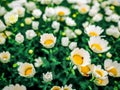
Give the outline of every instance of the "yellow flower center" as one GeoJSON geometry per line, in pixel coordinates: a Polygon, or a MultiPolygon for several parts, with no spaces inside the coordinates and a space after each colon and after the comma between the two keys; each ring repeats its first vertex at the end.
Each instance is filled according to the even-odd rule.
{"type": "Polygon", "coordinates": [[[103,71],[101,70],[96,70],[96,73],[100,75],[102,78],[103,74],[103,71]]]}
{"type": "Polygon", "coordinates": [[[90,71],[90,68],[87,66],[81,66],[81,72],[86,76],[87,76],[89,71],[90,71]]]}
{"type": "Polygon", "coordinates": [[[28,75],[32,73],[32,67],[30,67],[25,70],[25,75],[28,75]]]}
{"type": "Polygon", "coordinates": [[[3,59],[6,60],[8,59],[8,55],[4,54],[6,55],[3,55],[3,59]]]}
{"type": "Polygon", "coordinates": [[[97,79],[97,83],[100,84],[104,83],[103,82],[103,80],[101,79],[97,79]]]}
{"type": "Polygon", "coordinates": [[[116,68],[113,67],[112,69],[108,70],[108,72],[113,74],[115,77],[117,74],[117,72],[116,68]]]}
{"type": "Polygon", "coordinates": [[[95,32],[90,32],[89,35],[92,36],[97,36],[99,35],[95,32]]]}
{"type": "Polygon", "coordinates": [[[59,86],[55,86],[50,90],[60,90],[60,87],[59,86]]]}
{"type": "Polygon", "coordinates": [[[64,11],[59,11],[58,14],[60,16],[64,16],[65,15],[64,11]]]}
{"type": "Polygon", "coordinates": [[[73,58],[75,64],[77,65],[81,65],[83,62],[83,57],[79,55],[74,55],[73,58]]]}
{"type": "Polygon", "coordinates": [[[101,51],[102,50],[102,46],[101,48],[100,44],[93,44],[92,43],[91,48],[94,48],[101,51]]]}
{"type": "Polygon", "coordinates": [[[53,43],[54,41],[51,39],[47,39],[44,43],[45,45],[49,45],[53,43]]]}
{"type": "Polygon", "coordinates": [[[13,15],[12,14],[9,18],[9,19],[11,22],[15,22],[15,16],[13,15]]]}
{"type": "Polygon", "coordinates": [[[82,9],[81,7],[81,12],[84,13],[86,13],[87,10],[84,6],[82,9]]]}

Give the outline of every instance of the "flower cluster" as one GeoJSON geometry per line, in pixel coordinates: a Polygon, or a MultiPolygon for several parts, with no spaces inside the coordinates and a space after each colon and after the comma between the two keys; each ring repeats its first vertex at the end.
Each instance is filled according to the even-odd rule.
{"type": "Polygon", "coordinates": [[[100,88],[107,90],[111,89],[118,90],[120,89],[119,81],[120,75],[120,57],[119,53],[120,49],[120,1],[118,0],[27,0],[2,0],[0,8],[0,74],[0,90],[25,90],[33,88],[44,90],[92,90],[92,88],[96,90],[101,86],[100,88]]]}

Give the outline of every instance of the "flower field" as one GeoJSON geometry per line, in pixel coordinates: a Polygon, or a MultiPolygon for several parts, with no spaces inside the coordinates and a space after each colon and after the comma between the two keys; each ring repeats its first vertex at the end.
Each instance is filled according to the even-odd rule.
{"type": "Polygon", "coordinates": [[[0,90],[47,90],[120,90],[120,0],[1,0],[0,3],[0,90]]]}

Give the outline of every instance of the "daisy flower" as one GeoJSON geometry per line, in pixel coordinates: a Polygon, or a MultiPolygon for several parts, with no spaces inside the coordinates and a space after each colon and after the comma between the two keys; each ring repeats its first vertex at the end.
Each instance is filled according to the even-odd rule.
{"type": "Polygon", "coordinates": [[[85,28],[85,32],[88,36],[92,37],[93,36],[98,36],[104,31],[101,27],[93,25],[90,25],[85,28]]]}
{"type": "Polygon", "coordinates": [[[106,71],[107,71],[110,76],[115,77],[120,77],[120,63],[116,62],[118,61],[113,61],[110,59],[106,59],[104,63],[104,67],[106,71]]]}
{"type": "Polygon", "coordinates": [[[83,48],[79,49],[80,48],[75,48],[71,53],[70,57],[71,57],[72,62],[76,65],[82,65],[80,66],[85,65],[92,63],[91,62],[90,55],[88,51],[84,50],[83,48]]]}
{"type": "Polygon", "coordinates": [[[10,56],[11,56],[9,52],[7,50],[6,52],[4,51],[0,53],[0,61],[3,63],[8,63],[10,60],[10,56]]]}
{"type": "Polygon", "coordinates": [[[47,48],[51,48],[54,47],[54,46],[56,42],[56,37],[52,34],[44,33],[46,34],[41,35],[40,43],[45,47],[47,48]]]}
{"type": "Polygon", "coordinates": [[[34,76],[36,72],[34,67],[33,64],[27,63],[22,63],[19,67],[18,69],[19,75],[25,77],[29,78],[34,76]]]}
{"type": "Polygon", "coordinates": [[[108,46],[108,41],[105,40],[100,37],[90,37],[90,40],[88,42],[89,46],[92,50],[93,52],[98,53],[102,53],[107,51],[111,48],[108,46]]]}

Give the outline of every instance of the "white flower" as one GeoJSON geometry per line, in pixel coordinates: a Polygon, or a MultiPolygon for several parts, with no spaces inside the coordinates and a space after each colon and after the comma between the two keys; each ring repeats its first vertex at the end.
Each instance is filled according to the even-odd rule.
{"type": "Polygon", "coordinates": [[[52,34],[44,33],[46,34],[41,35],[40,43],[45,47],[48,48],[53,48],[56,42],[56,37],[52,34]]]}
{"type": "Polygon", "coordinates": [[[4,19],[6,24],[9,25],[16,23],[18,20],[18,14],[11,12],[9,12],[4,15],[4,19]]]}
{"type": "Polygon", "coordinates": [[[87,65],[91,63],[90,55],[88,51],[84,50],[83,48],[79,49],[80,48],[76,48],[71,52],[70,57],[72,61],[75,65],[81,65],[82,66],[87,65]]]}
{"type": "Polygon", "coordinates": [[[37,21],[33,21],[32,24],[32,29],[37,30],[39,29],[39,22],[37,21]]]}
{"type": "Polygon", "coordinates": [[[91,37],[96,36],[98,36],[104,31],[101,27],[93,25],[88,25],[85,29],[86,34],[91,37]]]}
{"type": "Polygon", "coordinates": [[[0,34],[0,45],[5,44],[6,41],[6,37],[5,37],[0,34]]]}
{"type": "Polygon", "coordinates": [[[24,85],[14,84],[16,85],[10,84],[9,86],[5,86],[2,90],[27,90],[25,86],[24,85]]]}
{"type": "Polygon", "coordinates": [[[109,52],[107,52],[106,55],[109,59],[110,58],[112,57],[112,54],[109,52]]]}
{"type": "Polygon", "coordinates": [[[55,7],[55,9],[56,15],[61,17],[63,16],[67,16],[71,13],[70,12],[69,8],[61,6],[59,6],[55,7]]]}
{"type": "Polygon", "coordinates": [[[6,28],[5,24],[1,21],[3,20],[0,20],[0,32],[4,31],[6,28]]]}
{"type": "Polygon", "coordinates": [[[7,12],[5,8],[6,7],[1,7],[0,5],[0,16],[2,16],[7,12]]]}
{"type": "Polygon", "coordinates": [[[109,80],[107,76],[103,79],[99,78],[96,78],[94,81],[94,82],[96,85],[101,86],[106,86],[109,82],[109,80]]]}
{"type": "Polygon", "coordinates": [[[78,0],[67,0],[68,3],[72,4],[77,3],[78,0]]]}
{"type": "Polygon", "coordinates": [[[65,31],[66,36],[70,38],[68,39],[76,38],[77,37],[75,33],[69,28],[66,28],[65,31]]]}
{"type": "Polygon", "coordinates": [[[97,78],[104,79],[106,79],[104,78],[108,75],[107,71],[103,70],[101,67],[101,65],[97,65],[96,67],[95,64],[91,70],[92,70],[92,75],[97,78]]]}
{"type": "Polygon", "coordinates": [[[98,22],[102,20],[103,19],[103,15],[100,13],[96,14],[92,19],[93,21],[98,22]]]}
{"type": "Polygon", "coordinates": [[[73,50],[74,49],[77,47],[77,42],[71,42],[69,45],[69,49],[73,50]]]}
{"type": "Polygon", "coordinates": [[[13,10],[13,12],[17,13],[19,17],[24,17],[25,13],[25,8],[24,8],[20,6],[21,7],[15,7],[13,10]]]}
{"type": "Polygon", "coordinates": [[[113,11],[109,8],[111,7],[105,7],[104,11],[105,9],[105,14],[108,15],[112,15],[113,13],[113,11]]]}
{"type": "Polygon", "coordinates": [[[43,79],[45,82],[49,82],[53,80],[53,77],[52,72],[47,72],[45,75],[43,72],[43,79]]]}
{"type": "Polygon", "coordinates": [[[4,51],[0,53],[0,61],[3,63],[8,63],[10,60],[10,56],[11,56],[9,52],[7,50],[6,52],[4,51]]]}
{"type": "Polygon", "coordinates": [[[52,0],[53,3],[58,5],[62,3],[63,0],[52,0]]]}
{"type": "Polygon", "coordinates": [[[26,34],[26,38],[29,40],[30,40],[38,35],[33,31],[35,30],[27,30],[25,34],[26,34]]]}
{"type": "Polygon", "coordinates": [[[51,7],[46,7],[45,12],[45,16],[50,18],[55,16],[55,9],[51,7]]]}
{"type": "Polygon", "coordinates": [[[41,4],[51,4],[52,2],[52,0],[41,0],[41,4]]]}
{"type": "Polygon", "coordinates": [[[23,63],[19,66],[18,71],[20,76],[29,78],[34,76],[36,72],[34,67],[33,64],[27,63],[23,63]]]}
{"type": "Polygon", "coordinates": [[[53,21],[52,26],[52,28],[58,31],[60,27],[60,23],[56,21],[53,21]]]}
{"type": "Polygon", "coordinates": [[[76,22],[71,18],[70,17],[66,17],[65,21],[68,26],[76,26],[76,22]]]}
{"type": "Polygon", "coordinates": [[[111,17],[111,21],[116,22],[118,22],[120,18],[120,16],[117,14],[113,14],[109,17],[111,17]]]}
{"type": "Polygon", "coordinates": [[[74,31],[76,35],[81,35],[82,33],[83,32],[79,29],[75,29],[75,31],[74,31]]]}
{"type": "Polygon", "coordinates": [[[62,37],[61,42],[62,46],[68,46],[69,42],[69,38],[67,37],[62,37]]]}
{"type": "Polygon", "coordinates": [[[24,39],[24,36],[20,33],[18,33],[15,37],[16,42],[21,43],[23,43],[24,39]]]}
{"type": "Polygon", "coordinates": [[[78,11],[82,14],[86,14],[90,9],[89,5],[81,5],[78,9],[78,11]]]}
{"type": "Polygon", "coordinates": [[[73,89],[72,88],[72,84],[68,85],[65,85],[65,86],[60,89],[62,90],[75,90],[73,89]]]}
{"type": "Polygon", "coordinates": [[[113,61],[110,59],[106,59],[104,63],[104,67],[107,72],[108,72],[110,76],[115,77],[120,77],[120,63],[116,62],[118,61],[113,61]]]}
{"type": "Polygon", "coordinates": [[[26,18],[25,19],[25,24],[30,25],[32,23],[32,19],[28,17],[26,18]]]}
{"type": "Polygon", "coordinates": [[[30,1],[30,2],[25,3],[25,6],[28,12],[32,11],[37,8],[36,7],[36,6],[34,2],[30,1]]]}
{"type": "Polygon", "coordinates": [[[98,12],[100,9],[98,6],[92,6],[92,7],[89,12],[90,17],[91,16],[95,16],[98,12]]]}
{"type": "Polygon", "coordinates": [[[34,9],[32,13],[32,15],[36,18],[40,18],[40,17],[42,13],[43,12],[39,9],[34,9]]]}
{"type": "Polygon", "coordinates": [[[108,41],[105,40],[100,37],[90,37],[90,40],[88,42],[90,48],[91,48],[93,52],[98,53],[102,53],[107,51],[111,48],[109,47],[108,46],[108,41]]]}
{"type": "Polygon", "coordinates": [[[120,33],[117,27],[113,26],[109,26],[111,27],[107,29],[106,32],[107,35],[111,35],[116,38],[119,38],[120,37],[120,33]]]}
{"type": "Polygon", "coordinates": [[[40,67],[43,63],[42,59],[40,58],[42,57],[39,57],[35,59],[35,64],[34,62],[35,67],[40,67]]]}
{"type": "Polygon", "coordinates": [[[84,76],[88,77],[89,75],[90,73],[91,75],[91,67],[94,65],[89,64],[88,65],[82,66],[78,66],[78,69],[80,73],[84,76]]]}

